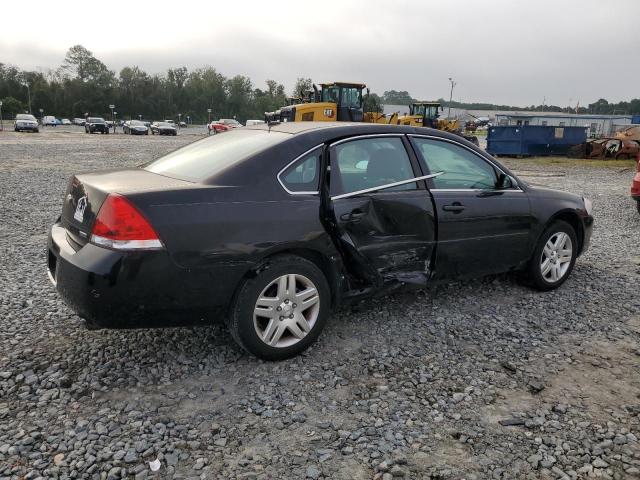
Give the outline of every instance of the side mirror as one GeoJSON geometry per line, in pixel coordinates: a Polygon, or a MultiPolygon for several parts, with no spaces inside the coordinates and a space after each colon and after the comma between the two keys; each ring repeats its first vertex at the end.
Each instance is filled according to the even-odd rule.
{"type": "Polygon", "coordinates": [[[496,182],[496,189],[498,190],[511,189],[517,187],[517,182],[510,176],[504,173],[500,173],[496,182]]]}

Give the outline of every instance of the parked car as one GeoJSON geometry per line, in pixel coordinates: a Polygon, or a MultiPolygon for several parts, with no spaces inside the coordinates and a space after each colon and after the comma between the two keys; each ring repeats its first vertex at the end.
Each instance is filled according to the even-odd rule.
{"type": "Polygon", "coordinates": [[[15,120],[14,129],[16,132],[25,131],[39,132],[39,128],[38,123],[36,119],[33,115],[29,114],[17,114],[15,120]]]}
{"type": "Polygon", "coordinates": [[[218,122],[223,124],[229,127],[234,128],[242,127],[242,124],[237,121],[238,120],[232,119],[219,119],[218,122]]]}
{"type": "Polygon", "coordinates": [[[149,135],[149,129],[143,121],[137,120],[131,120],[124,123],[123,129],[123,133],[127,134],[136,135],[149,135]]]}
{"type": "Polygon", "coordinates": [[[91,134],[95,132],[99,132],[103,134],[109,134],[109,129],[104,119],[100,117],[87,117],[85,124],[85,133],[89,133],[91,134]]]}
{"type": "Polygon", "coordinates": [[[171,135],[176,136],[177,132],[176,126],[166,122],[155,122],[151,124],[151,134],[167,135],[171,135]]]}
{"type": "Polygon", "coordinates": [[[257,357],[274,360],[298,355],[317,339],[333,307],[347,301],[406,288],[421,288],[433,283],[510,271],[521,271],[531,286],[543,291],[558,288],[569,277],[577,257],[587,249],[592,229],[591,202],[581,196],[526,184],[487,153],[458,136],[437,130],[396,125],[295,122],[236,130],[200,140],[138,168],[78,174],[70,178],[60,219],[51,227],[48,240],[48,272],[59,293],[91,327],[122,327],[181,324],[227,312],[227,324],[236,342],[257,357]]]}
{"type": "Polygon", "coordinates": [[[245,126],[260,125],[266,123],[262,120],[248,120],[245,122],[245,126]]]}
{"type": "Polygon", "coordinates": [[[211,134],[215,134],[225,132],[231,130],[231,127],[228,126],[217,121],[214,121],[207,125],[208,133],[211,134]]]}
{"type": "Polygon", "coordinates": [[[62,125],[70,125],[72,124],[70,120],[68,119],[62,119],[61,122],[62,125]]]}
{"type": "Polygon", "coordinates": [[[42,125],[45,126],[56,126],[62,123],[53,116],[44,116],[42,119],[42,125]]]}
{"type": "Polygon", "coordinates": [[[186,122],[182,121],[180,121],[179,124],[180,127],[183,128],[187,128],[187,126],[188,126],[186,122]]]}
{"type": "Polygon", "coordinates": [[[631,193],[632,199],[636,201],[636,206],[639,214],[640,212],[640,152],[636,158],[636,173],[632,181],[631,189],[631,193]]]}
{"type": "Polygon", "coordinates": [[[74,125],[83,126],[85,125],[85,119],[81,118],[74,118],[72,121],[72,122],[74,125]]]}

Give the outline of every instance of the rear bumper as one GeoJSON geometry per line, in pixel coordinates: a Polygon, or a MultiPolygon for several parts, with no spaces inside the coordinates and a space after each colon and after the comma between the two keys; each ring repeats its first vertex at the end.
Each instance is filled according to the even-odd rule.
{"type": "Polygon", "coordinates": [[[199,271],[181,268],[175,264],[165,250],[132,252],[120,252],[104,248],[88,243],[76,251],[69,242],[66,231],[60,224],[54,224],[50,230],[48,240],[48,274],[62,298],[78,315],[85,319],[90,328],[129,328],[191,325],[205,321],[210,322],[213,315],[225,312],[236,286],[211,270],[199,271]]]}

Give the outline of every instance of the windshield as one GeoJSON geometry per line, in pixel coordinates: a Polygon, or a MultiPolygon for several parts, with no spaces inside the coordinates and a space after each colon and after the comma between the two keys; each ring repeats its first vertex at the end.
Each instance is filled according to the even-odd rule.
{"type": "Polygon", "coordinates": [[[132,120],[130,123],[130,125],[135,126],[145,126],[145,123],[141,121],[137,120],[132,120]]]}
{"type": "Polygon", "coordinates": [[[173,125],[172,125],[167,122],[159,122],[158,121],[157,126],[162,127],[173,127],[173,125]]]}
{"type": "Polygon", "coordinates": [[[105,123],[104,120],[104,119],[97,117],[91,117],[86,120],[90,123],[105,123]]]}
{"type": "Polygon", "coordinates": [[[292,137],[288,134],[277,132],[270,132],[265,130],[237,129],[222,135],[215,135],[189,145],[173,152],[143,167],[148,171],[159,174],[191,181],[202,181],[222,172],[259,152],[292,137]]]}
{"type": "Polygon", "coordinates": [[[16,115],[16,120],[25,120],[36,121],[35,117],[33,115],[25,114],[20,114],[16,115]]]}

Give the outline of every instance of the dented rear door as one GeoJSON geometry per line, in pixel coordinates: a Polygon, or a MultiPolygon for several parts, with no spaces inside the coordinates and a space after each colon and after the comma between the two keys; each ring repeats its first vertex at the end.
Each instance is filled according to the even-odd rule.
{"type": "Polygon", "coordinates": [[[421,176],[416,161],[406,149],[406,141],[402,135],[356,137],[335,143],[330,147],[330,180],[331,206],[338,246],[345,259],[345,263],[352,273],[379,287],[393,281],[424,285],[429,278],[434,245],[436,224],[432,199],[423,181],[416,181],[395,187],[362,193],[358,193],[381,185],[404,181],[421,176]]]}

